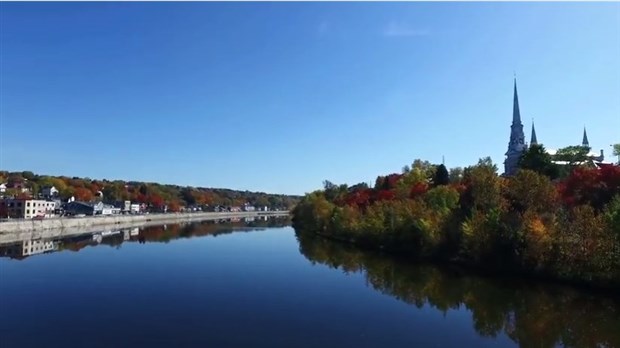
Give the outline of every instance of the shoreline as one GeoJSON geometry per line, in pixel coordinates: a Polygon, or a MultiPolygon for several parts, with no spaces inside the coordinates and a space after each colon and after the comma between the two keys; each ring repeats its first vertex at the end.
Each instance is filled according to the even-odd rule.
{"type": "Polygon", "coordinates": [[[122,225],[136,225],[145,224],[149,222],[158,223],[185,221],[210,220],[240,218],[245,218],[269,216],[282,216],[289,215],[288,211],[264,211],[260,212],[208,212],[153,214],[139,215],[91,216],[76,218],[60,217],[62,218],[52,218],[41,220],[23,220],[0,222],[0,243],[5,235],[38,232],[50,230],[82,229],[94,227],[100,227],[122,225]]]}
{"type": "Polygon", "coordinates": [[[517,278],[535,281],[552,285],[568,286],[576,289],[589,291],[595,293],[617,296],[620,285],[613,283],[596,283],[583,280],[559,278],[551,275],[540,273],[535,273],[514,269],[502,269],[495,267],[487,267],[460,259],[421,258],[412,256],[405,253],[392,250],[383,247],[383,245],[378,246],[359,242],[353,238],[347,238],[340,236],[335,236],[315,231],[316,232],[300,232],[303,233],[310,233],[318,237],[328,241],[345,245],[362,250],[382,254],[388,257],[401,260],[406,260],[410,262],[424,263],[453,269],[463,271],[485,277],[502,278],[512,279],[517,278]]]}

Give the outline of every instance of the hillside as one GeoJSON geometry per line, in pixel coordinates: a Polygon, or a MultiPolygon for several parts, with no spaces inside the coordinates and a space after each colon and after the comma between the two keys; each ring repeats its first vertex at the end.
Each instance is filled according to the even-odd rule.
{"type": "Polygon", "coordinates": [[[72,197],[80,201],[90,201],[101,198],[97,197],[100,191],[103,195],[103,200],[109,202],[120,200],[127,200],[146,204],[154,208],[158,208],[167,205],[169,210],[177,211],[182,207],[197,206],[201,207],[210,206],[241,206],[246,203],[259,207],[290,209],[298,202],[301,197],[297,196],[235,190],[219,188],[192,187],[148,182],[113,180],[96,180],[85,178],[61,176],[40,175],[29,171],[17,172],[0,171],[0,183],[5,183],[7,188],[4,196],[25,198],[30,197],[38,197],[44,187],[54,186],[59,192],[59,197],[65,200],[72,197]]]}

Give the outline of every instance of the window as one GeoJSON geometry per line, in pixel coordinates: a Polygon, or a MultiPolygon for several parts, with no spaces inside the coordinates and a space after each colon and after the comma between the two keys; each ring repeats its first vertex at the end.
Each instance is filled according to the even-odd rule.
{"type": "Polygon", "coordinates": [[[27,202],[26,205],[28,207],[30,207],[30,202],[27,202]]]}
{"type": "Polygon", "coordinates": [[[26,214],[29,214],[30,212],[30,211],[28,208],[26,211],[26,214]]]}

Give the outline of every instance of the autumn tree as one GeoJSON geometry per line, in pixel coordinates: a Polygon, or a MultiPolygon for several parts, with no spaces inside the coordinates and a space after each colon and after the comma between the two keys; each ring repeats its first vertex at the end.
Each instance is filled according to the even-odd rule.
{"type": "Polygon", "coordinates": [[[82,187],[77,187],[76,189],[75,187],[74,195],[77,201],[81,201],[88,202],[92,201],[94,197],[93,193],[89,189],[82,187]]]}
{"type": "Polygon", "coordinates": [[[565,203],[570,206],[583,205],[588,205],[597,210],[601,210],[604,206],[610,202],[615,195],[620,195],[620,167],[616,166],[607,166],[599,169],[580,167],[576,168],[560,185],[559,190],[562,197],[565,203]]]}
{"type": "Polygon", "coordinates": [[[527,210],[537,213],[542,213],[550,211],[555,211],[557,207],[557,192],[555,187],[551,182],[549,178],[531,170],[523,169],[518,171],[516,175],[509,180],[506,186],[506,195],[512,209],[519,212],[524,212],[527,210]]]}
{"type": "Polygon", "coordinates": [[[488,156],[479,160],[477,165],[466,168],[464,172],[464,181],[467,188],[466,194],[462,197],[465,208],[486,211],[500,207],[501,197],[500,187],[501,189],[500,179],[497,174],[498,168],[488,156]]]}

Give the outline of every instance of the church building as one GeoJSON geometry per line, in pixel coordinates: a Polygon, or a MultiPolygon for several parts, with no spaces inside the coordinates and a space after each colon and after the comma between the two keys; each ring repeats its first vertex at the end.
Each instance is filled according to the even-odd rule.
{"type": "MultiPolygon", "coordinates": [[[[513,112],[510,138],[507,152],[505,153],[506,157],[504,164],[504,176],[510,176],[517,173],[519,160],[523,152],[527,150],[528,145],[525,141],[525,137],[521,120],[518,97],[516,79],[515,77],[514,83],[513,112]]],[[[599,154],[592,152],[588,154],[589,161],[596,165],[603,163],[604,159],[604,153],[602,149],[599,154]]],[[[532,123],[531,136],[529,144],[534,145],[539,144],[533,121],[532,123]]],[[[581,146],[590,147],[585,126],[581,146]]],[[[553,157],[557,154],[557,150],[551,149],[545,151],[553,157]]],[[[560,165],[565,165],[568,163],[561,161],[552,161],[560,165]]]]}

